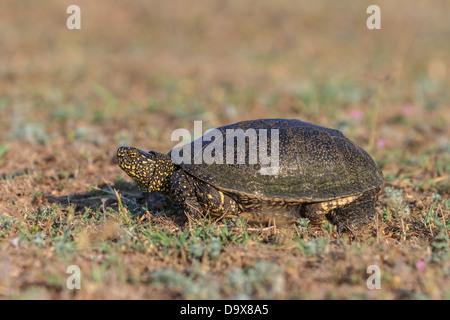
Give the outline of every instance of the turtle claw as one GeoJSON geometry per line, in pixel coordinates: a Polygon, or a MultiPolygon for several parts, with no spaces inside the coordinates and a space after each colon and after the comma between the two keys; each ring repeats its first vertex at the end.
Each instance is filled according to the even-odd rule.
{"type": "Polygon", "coordinates": [[[349,221],[344,221],[346,222],[342,222],[337,225],[337,230],[338,236],[341,236],[341,232],[344,231],[349,231],[354,239],[356,236],[353,229],[352,225],[347,222],[349,221]]]}

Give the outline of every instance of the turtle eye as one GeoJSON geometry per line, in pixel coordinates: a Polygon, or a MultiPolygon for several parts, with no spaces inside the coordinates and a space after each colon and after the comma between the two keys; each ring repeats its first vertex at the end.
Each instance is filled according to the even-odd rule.
{"type": "Polygon", "coordinates": [[[128,151],[127,149],[127,154],[130,159],[133,159],[137,157],[137,153],[136,150],[130,149],[128,151]]]}

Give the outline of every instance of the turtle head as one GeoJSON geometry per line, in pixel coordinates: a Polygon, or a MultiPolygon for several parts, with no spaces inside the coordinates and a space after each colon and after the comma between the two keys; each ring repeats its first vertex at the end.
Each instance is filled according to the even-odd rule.
{"type": "Polygon", "coordinates": [[[117,151],[117,162],[120,168],[128,174],[131,178],[137,182],[140,187],[149,192],[154,191],[164,193],[169,190],[165,190],[169,187],[169,179],[174,170],[174,166],[170,158],[170,156],[153,151],[145,152],[139,149],[132,147],[120,147],[117,151]]]}

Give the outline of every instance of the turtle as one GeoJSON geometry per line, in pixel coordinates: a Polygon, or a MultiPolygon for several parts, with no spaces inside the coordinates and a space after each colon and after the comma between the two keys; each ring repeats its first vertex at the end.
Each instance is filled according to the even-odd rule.
{"type": "Polygon", "coordinates": [[[384,180],[382,171],[369,154],[339,131],[295,119],[258,119],[239,122],[214,129],[194,141],[174,148],[168,154],[151,151],[146,152],[134,147],[119,147],[117,151],[117,164],[146,192],[157,192],[169,196],[191,219],[198,219],[207,215],[219,218],[235,218],[242,217],[249,223],[279,226],[295,222],[302,218],[307,218],[311,224],[321,224],[328,221],[337,226],[337,233],[370,223],[376,214],[375,206],[384,180]]]}

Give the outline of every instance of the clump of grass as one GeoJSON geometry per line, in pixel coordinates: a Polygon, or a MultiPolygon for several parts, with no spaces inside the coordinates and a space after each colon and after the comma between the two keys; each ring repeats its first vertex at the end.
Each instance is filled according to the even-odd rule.
{"type": "Polygon", "coordinates": [[[3,159],[6,154],[10,149],[10,145],[6,143],[4,144],[0,144],[0,165],[3,161],[3,159]]]}
{"type": "Polygon", "coordinates": [[[321,229],[326,233],[324,234],[331,235],[332,233],[334,228],[333,224],[328,221],[327,221],[321,225],[321,229]]]}
{"type": "Polygon", "coordinates": [[[390,220],[391,217],[393,217],[400,220],[402,232],[402,238],[405,239],[406,235],[406,225],[405,221],[410,215],[410,211],[409,207],[404,203],[403,194],[402,190],[396,189],[392,187],[389,186],[385,187],[385,191],[387,199],[387,211],[383,211],[383,220],[390,220]]]}
{"type": "Polygon", "coordinates": [[[231,288],[234,295],[233,299],[250,299],[255,296],[261,299],[272,299],[284,294],[285,283],[283,275],[284,267],[261,260],[259,261],[253,266],[249,268],[233,268],[228,271],[227,277],[223,283],[231,288]]]}
{"type": "Polygon", "coordinates": [[[413,217],[417,228],[428,233],[432,237],[436,237],[436,235],[442,233],[447,234],[450,223],[446,217],[445,211],[447,214],[450,208],[450,200],[442,199],[441,195],[436,193],[432,193],[431,202],[430,206],[426,209],[420,212],[418,216],[413,217]]]}
{"type": "Polygon", "coordinates": [[[432,261],[442,261],[447,260],[450,256],[449,236],[445,229],[442,227],[439,234],[433,239],[431,243],[432,251],[432,255],[431,257],[432,261]]]}
{"type": "Polygon", "coordinates": [[[12,134],[13,138],[18,139],[23,139],[31,144],[44,144],[50,142],[52,138],[46,131],[43,124],[37,123],[15,123],[12,134]]]}
{"type": "Polygon", "coordinates": [[[321,258],[326,251],[328,247],[329,243],[329,238],[319,237],[318,238],[314,238],[313,240],[306,241],[303,239],[299,239],[296,244],[296,245],[305,256],[306,258],[311,259],[317,259],[321,258]]]}
{"type": "Polygon", "coordinates": [[[397,214],[402,214],[404,211],[405,207],[402,190],[396,189],[392,187],[388,186],[384,188],[387,198],[387,203],[390,210],[397,214]]]}
{"type": "Polygon", "coordinates": [[[185,273],[181,273],[172,268],[156,270],[151,274],[153,286],[167,285],[168,289],[177,292],[182,298],[191,299],[217,299],[225,297],[231,297],[235,299],[250,299],[256,297],[260,299],[271,299],[284,295],[285,283],[283,275],[284,268],[272,263],[263,261],[259,261],[251,266],[243,268],[233,268],[228,271],[223,278],[219,279],[209,272],[206,272],[197,266],[187,268],[185,273]]]}
{"type": "Polygon", "coordinates": [[[0,216],[0,239],[7,236],[9,234],[17,227],[20,223],[16,218],[4,216],[0,216]]]}
{"type": "Polygon", "coordinates": [[[238,219],[232,218],[234,219],[226,219],[224,224],[218,228],[219,232],[218,236],[221,238],[223,243],[231,244],[244,245],[248,242],[252,240],[256,239],[257,235],[251,235],[248,230],[246,225],[244,219],[238,219]]]}
{"type": "Polygon", "coordinates": [[[171,290],[177,293],[186,299],[216,299],[220,298],[220,284],[209,276],[200,270],[191,268],[187,270],[187,274],[180,273],[172,268],[153,271],[152,275],[152,286],[166,285],[170,291],[171,290]]]}
{"type": "Polygon", "coordinates": [[[200,237],[196,237],[192,238],[189,242],[189,247],[188,251],[190,256],[197,259],[204,258],[208,258],[213,260],[217,260],[222,250],[222,243],[218,237],[212,236],[207,241],[203,241],[200,237]]]}
{"type": "Polygon", "coordinates": [[[252,239],[256,239],[257,235],[250,236],[243,225],[236,225],[234,220],[225,220],[225,224],[217,224],[210,221],[204,221],[200,224],[195,224],[184,230],[177,229],[175,230],[169,230],[160,225],[154,225],[150,224],[140,228],[136,228],[134,233],[138,236],[144,237],[143,241],[147,247],[151,246],[164,255],[179,255],[187,262],[192,263],[195,261],[199,261],[203,263],[208,264],[218,260],[222,251],[225,246],[234,245],[243,245],[252,239]]]}
{"type": "MultiPolygon", "coordinates": [[[[110,91],[99,83],[93,83],[92,88],[92,89],[97,96],[100,97],[107,106],[112,109],[116,109],[120,106],[120,102],[116,96],[110,91]]],[[[96,119],[94,115],[94,121],[99,120],[101,119],[96,119]]],[[[97,110],[98,113],[101,110],[97,110]]]]}
{"type": "Polygon", "coordinates": [[[310,231],[311,230],[310,221],[308,218],[302,218],[298,219],[296,224],[295,226],[298,232],[304,234],[310,231]]]}

